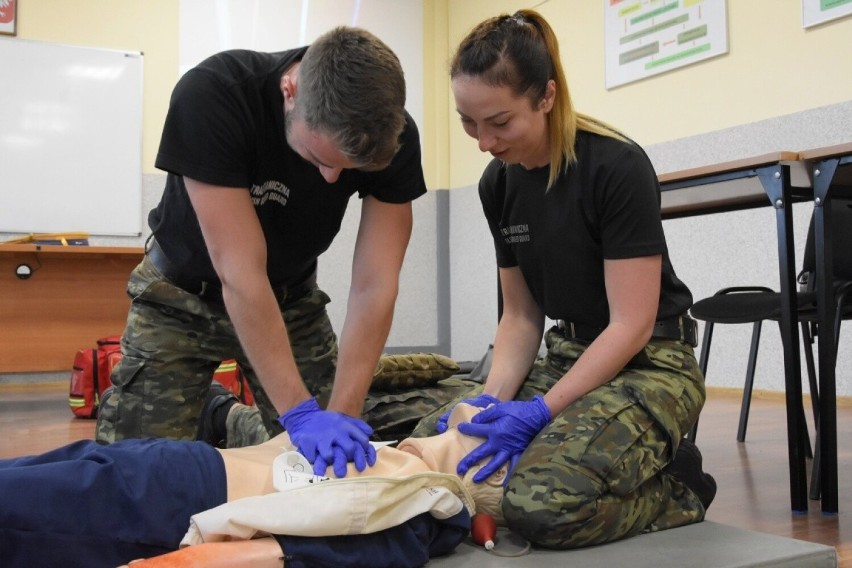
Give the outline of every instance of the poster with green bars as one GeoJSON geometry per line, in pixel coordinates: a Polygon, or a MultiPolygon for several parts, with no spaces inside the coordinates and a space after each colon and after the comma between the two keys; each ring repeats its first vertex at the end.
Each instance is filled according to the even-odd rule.
{"type": "Polygon", "coordinates": [[[802,0],[802,17],[803,27],[806,28],[814,26],[852,14],[852,0],[802,0]]]}
{"type": "Polygon", "coordinates": [[[726,0],[668,0],[652,2],[637,0],[604,0],[605,12],[606,89],[609,89],[721,55],[728,52],[726,8],[726,0]]]}

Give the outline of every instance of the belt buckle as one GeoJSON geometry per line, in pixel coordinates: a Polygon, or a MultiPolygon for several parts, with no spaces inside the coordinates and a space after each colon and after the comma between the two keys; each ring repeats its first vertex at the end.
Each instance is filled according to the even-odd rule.
{"type": "Polygon", "coordinates": [[[697,346],[697,323],[694,319],[687,317],[679,316],[680,328],[682,340],[683,342],[695,347],[697,346]]]}
{"type": "Polygon", "coordinates": [[[678,334],[681,342],[688,343],[687,336],[686,320],[681,316],[677,316],[676,322],[678,334]]]}
{"type": "Polygon", "coordinates": [[[577,335],[575,327],[574,322],[560,319],[561,320],[557,320],[557,325],[558,329],[562,332],[563,337],[567,339],[577,339],[577,335]]]}

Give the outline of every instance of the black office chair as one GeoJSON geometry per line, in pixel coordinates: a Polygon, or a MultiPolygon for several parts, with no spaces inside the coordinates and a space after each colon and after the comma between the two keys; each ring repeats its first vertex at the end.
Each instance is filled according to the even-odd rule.
{"type": "MultiPolygon", "coordinates": [[[[753,328],[737,436],[739,443],[745,440],[759,341],[764,320],[780,321],[781,311],[780,293],[761,286],[739,286],[722,289],[712,296],[696,302],[689,312],[694,318],[705,322],[699,365],[702,373],[706,374],[712,337],[715,324],[734,324],[753,323],[753,328]]],[[[852,318],[852,251],[852,200],[833,198],[830,225],[833,254],[834,283],[837,301],[835,308],[835,346],[837,346],[841,320],[852,318]]],[[[815,423],[818,424],[818,390],[813,351],[813,345],[817,332],[816,294],[814,289],[815,254],[813,216],[807,235],[802,271],[798,275],[799,289],[797,295],[798,317],[801,327],[815,423]]],[[[689,434],[690,439],[695,440],[697,424],[689,434]]],[[[809,439],[805,426],[804,438],[809,439]]],[[[810,442],[807,446],[810,458],[810,442]]]]}

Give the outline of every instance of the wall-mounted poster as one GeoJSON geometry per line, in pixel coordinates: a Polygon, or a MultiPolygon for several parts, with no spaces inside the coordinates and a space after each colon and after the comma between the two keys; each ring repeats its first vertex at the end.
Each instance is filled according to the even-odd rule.
{"type": "Polygon", "coordinates": [[[802,0],[802,13],[803,27],[806,28],[845,16],[852,14],[852,0],[802,0]]]}
{"type": "Polygon", "coordinates": [[[605,5],[606,88],[608,89],[678,68],[728,52],[726,9],[726,0],[603,0],[605,5]]]}
{"type": "Polygon", "coordinates": [[[0,34],[16,36],[16,11],[17,0],[0,0],[0,34]]]}

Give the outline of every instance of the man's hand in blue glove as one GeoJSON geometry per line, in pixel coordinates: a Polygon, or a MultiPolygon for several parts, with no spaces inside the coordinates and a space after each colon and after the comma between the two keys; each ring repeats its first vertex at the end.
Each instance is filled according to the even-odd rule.
{"type": "Polygon", "coordinates": [[[481,483],[506,463],[510,462],[510,471],[513,469],[517,460],[533,439],[551,420],[551,414],[542,397],[537,395],[530,401],[507,401],[486,409],[474,416],[470,422],[460,423],[458,427],[459,432],[467,435],[485,438],[484,442],[461,460],[457,468],[459,475],[463,475],[477,463],[491,456],[491,459],[473,477],[474,483],[481,483]]]}
{"type": "MultiPolygon", "coordinates": [[[[481,394],[473,398],[461,400],[461,402],[480,408],[485,408],[492,404],[499,404],[500,400],[488,394],[481,394]]],[[[439,433],[444,433],[448,428],[448,421],[451,413],[454,407],[453,407],[441,416],[436,423],[436,431],[439,433]]]]}
{"type": "Polygon", "coordinates": [[[333,465],[335,475],[339,478],[345,477],[348,463],[352,461],[359,472],[376,463],[376,451],[368,441],[373,429],[363,421],[348,415],[332,411],[321,410],[315,398],[309,398],[278,417],[279,422],[288,433],[291,441],[304,456],[314,465],[314,475],[324,475],[329,464],[333,465]]]}

